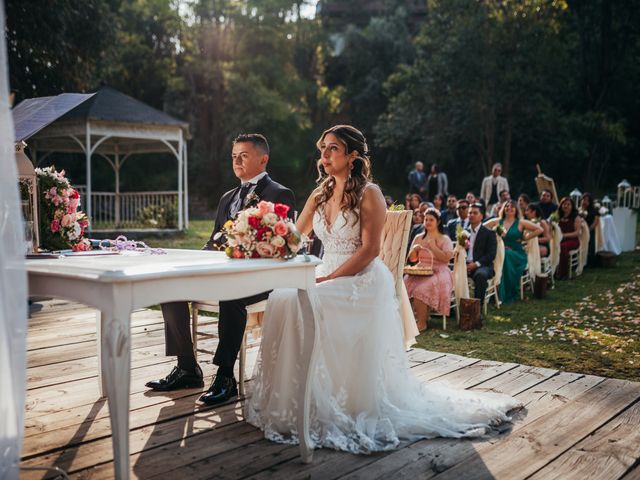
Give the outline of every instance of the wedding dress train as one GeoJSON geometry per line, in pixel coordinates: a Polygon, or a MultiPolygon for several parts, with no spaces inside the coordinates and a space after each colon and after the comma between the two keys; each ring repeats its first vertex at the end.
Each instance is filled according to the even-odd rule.
{"type": "MultiPolygon", "coordinates": [[[[436,382],[420,383],[410,371],[403,343],[403,333],[392,275],[382,261],[376,257],[360,274],[327,281],[317,285],[320,315],[318,319],[316,362],[311,372],[310,433],[315,448],[326,447],[354,453],[365,453],[392,449],[398,446],[400,440],[415,440],[420,438],[480,436],[497,424],[510,420],[506,413],[520,404],[510,396],[494,393],[480,393],[454,388],[436,382]]],[[[263,333],[253,394],[247,403],[246,420],[263,430],[267,439],[283,443],[297,443],[298,389],[304,387],[298,383],[303,334],[296,289],[279,289],[270,295],[263,323],[263,333]]],[[[313,217],[313,229],[324,245],[325,254],[316,274],[326,275],[332,272],[352,255],[361,244],[359,220],[353,212],[339,214],[331,228],[319,211],[313,217]]]]}

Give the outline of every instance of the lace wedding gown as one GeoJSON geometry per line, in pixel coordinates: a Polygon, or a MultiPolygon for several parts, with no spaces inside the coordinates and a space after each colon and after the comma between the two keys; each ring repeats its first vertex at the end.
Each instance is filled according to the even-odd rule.
{"type": "MultiPolygon", "coordinates": [[[[470,392],[434,382],[420,383],[410,371],[403,343],[403,335],[392,275],[382,261],[376,257],[360,274],[327,281],[317,285],[320,312],[315,366],[311,372],[310,434],[315,448],[328,447],[354,453],[366,453],[396,448],[401,440],[415,440],[419,438],[480,436],[494,425],[510,420],[506,413],[520,404],[514,399],[503,394],[470,392]]],[[[304,387],[298,383],[303,334],[296,289],[279,289],[270,295],[263,323],[263,334],[253,395],[247,403],[246,420],[263,430],[267,439],[283,443],[297,443],[298,389],[304,387]]],[[[316,274],[326,275],[332,272],[352,255],[361,244],[359,222],[353,212],[338,216],[330,229],[322,214],[315,212],[312,228],[324,244],[325,254],[316,274]]]]}

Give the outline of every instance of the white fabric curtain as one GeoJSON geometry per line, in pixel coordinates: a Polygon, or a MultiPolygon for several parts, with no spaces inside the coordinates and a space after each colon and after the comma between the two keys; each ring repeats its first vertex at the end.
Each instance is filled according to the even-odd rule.
{"type": "MultiPolygon", "coordinates": [[[[8,67],[5,36],[0,34],[0,168],[3,172],[0,176],[0,433],[0,479],[18,479],[20,457],[22,440],[25,402],[26,366],[27,287],[24,258],[24,227],[19,201],[16,164],[14,150],[14,133],[9,101],[8,67]]],[[[0,0],[0,24],[3,32],[5,27],[4,2],[0,0]]]]}
{"type": "Polygon", "coordinates": [[[501,236],[497,235],[497,243],[496,256],[494,262],[494,269],[495,273],[494,280],[496,286],[500,285],[502,276],[502,271],[504,262],[505,254],[505,249],[504,242],[501,236]]]}
{"type": "Polygon", "coordinates": [[[586,222],[583,219],[581,223],[580,234],[579,261],[577,269],[577,274],[580,275],[586,265],[588,258],[588,254],[590,238],[590,231],[586,222]]]}
{"type": "Polygon", "coordinates": [[[550,260],[551,264],[552,274],[555,274],[557,268],[559,264],[560,258],[560,245],[562,237],[562,232],[558,224],[552,222],[551,225],[552,231],[552,235],[551,240],[549,245],[550,249],[550,260]]]}
{"type": "Polygon", "coordinates": [[[456,302],[456,308],[459,308],[460,300],[462,298],[468,298],[470,297],[467,273],[466,264],[466,253],[465,248],[457,243],[454,252],[454,267],[453,271],[454,283],[454,290],[456,302]]]}
{"type": "Polygon", "coordinates": [[[541,275],[541,263],[540,252],[539,248],[538,237],[535,237],[528,240],[526,248],[528,259],[528,266],[530,277],[535,281],[535,277],[541,275]]]}

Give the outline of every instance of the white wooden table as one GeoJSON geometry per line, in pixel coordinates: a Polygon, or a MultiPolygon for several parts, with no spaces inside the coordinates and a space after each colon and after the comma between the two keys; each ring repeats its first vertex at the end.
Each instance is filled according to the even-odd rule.
{"type": "Polygon", "coordinates": [[[101,315],[98,339],[102,391],[107,395],[111,422],[115,475],[116,479],[128,479],[130,471],[129,452],[129,407],[131,355],[130,318],[132,310],[161,303],[182,300],[207,301],[236,299],[277,288],[297,288],[304,322],[303,378],[304,386],[299,401],[303,408],[303,415],[298,420],[301,457],[304,462],[312,461],[312,452],[308,429],[309,389],[308,372],[312,362],[316,331],[315,298],[315,266],[321,262],[314,256],[308,262],[301,256],[289,261],[266,259],[244,260],[230,260],[223,252],[184,250],[166,250],[166,255],[125,256],[121,255],[68,257],[57,259],[27,260],[30,295],[46,295],[74,300],[98,309],[101,315]]]}

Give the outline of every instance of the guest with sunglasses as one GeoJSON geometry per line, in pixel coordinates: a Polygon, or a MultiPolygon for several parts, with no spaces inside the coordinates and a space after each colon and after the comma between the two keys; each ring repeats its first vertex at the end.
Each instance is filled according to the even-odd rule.
{"type": "Polygon", "coordinates": [[[453,219],[449,220],[446,226],[446,232],[452,241],[456,242],[457,228],[459,226],[468,231],[470,223],[468,214],[469,212],[469,202],[465,199],[460,199],[457,203],[457,217],[453,219]]]}

